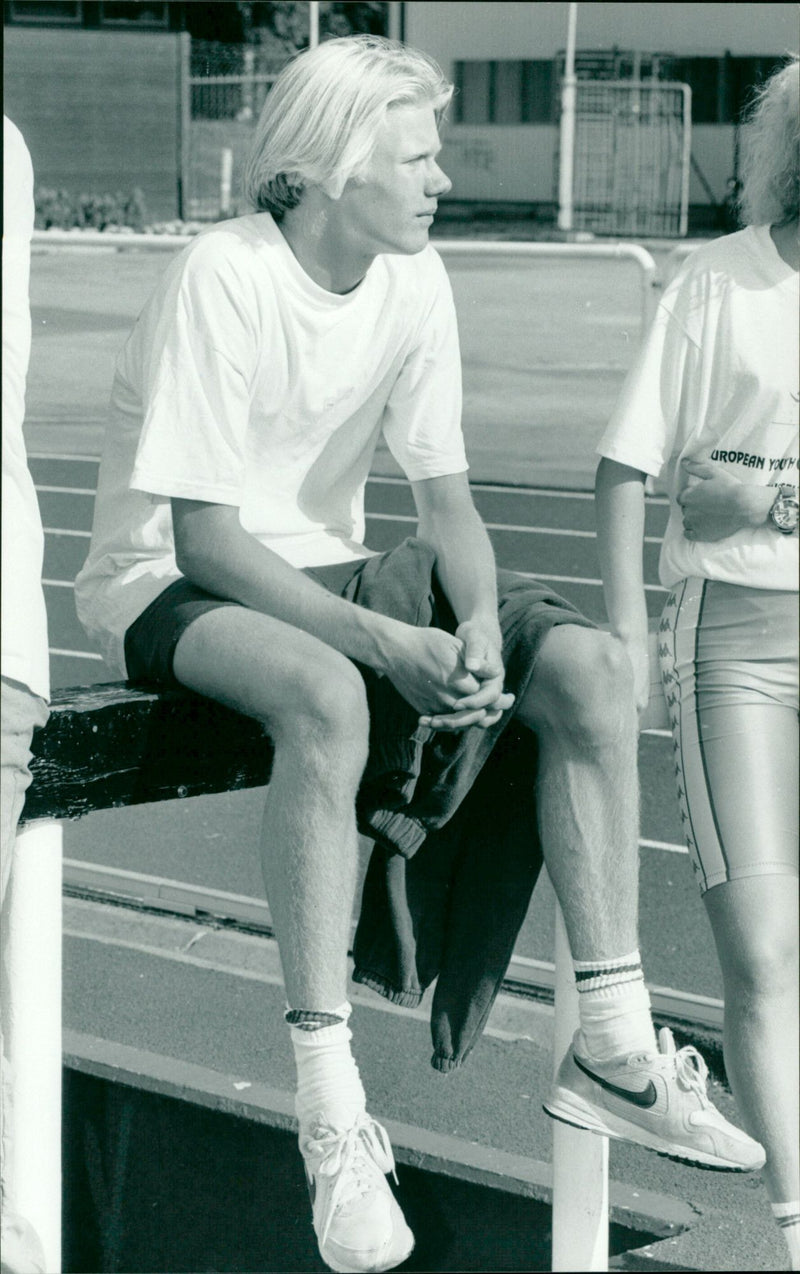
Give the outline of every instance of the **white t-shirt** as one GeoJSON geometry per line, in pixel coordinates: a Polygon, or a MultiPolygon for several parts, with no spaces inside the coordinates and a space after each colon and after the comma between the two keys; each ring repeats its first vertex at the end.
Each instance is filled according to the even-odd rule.
{"type": "Polygon", "coordinates": [[[450,285],[440,259],[431,246],[417,256],[378,256],[356,289],[341,296],[322,289],[302,269],[270,214],[237,218],[203,232],[171,264],[119,357],[99,481],[90,555],[75,584],[79,617],[112,666],[124,672],[123,640],[128,626],[179,573],[175,562],[170,496],[238,506],[243,527],[296,567],[331,564],[371,555],[364,545],[364,486],[381,431],[394,457],[412,481],[467,470],[461,426],[461,373],[456,320],[450,285]]]}
{"type": "Polygon", "coordinates": [[[664,294],[649,335],[629,376],[598,448],[599,454],[657,477],[664,470],[672,507],[660,557],[660,581],[667,587],[690,575],[758,588],[792,590],[798,587],[798,537],[782,535],[770,526],[742,530],[717,542],[693,542],[685,539],[677,494],[692,479],[681,470],[682,459],[711,460],[744,482],[759,485],[798,484],[799,310],[798,274],[781,259],[766,226],[752,226],[695,250],[664,294]]]}
{"type": "Polygon", "coordinates": [[[29,301],[30,246],[34,220],[33,172],[30,155],[19,129],[4,115],[4,178],[2,267],[2,381],[2,633],[2,675],[27,685],[38,696],[49,699],[49,661],[46,613],[42,587],[43,532],[35,489],[28,465],[23,432],[26,382],[31,346],[31,323],[29,301]]]}

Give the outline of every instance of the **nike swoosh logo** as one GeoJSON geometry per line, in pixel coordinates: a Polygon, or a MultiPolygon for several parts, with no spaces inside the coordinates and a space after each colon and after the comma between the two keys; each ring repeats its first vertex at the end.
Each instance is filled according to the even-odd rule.
{"type": "Polygon", "coordinates": [[[641,1108],[650,1108],[656,1103],[658,1094],[653,1081],[649,1080],[647,1085],[643,1090],[633,1091],[613,1083],[596,1074],[583,1064],[574,1053],[573,1059],[577,1067],[593,1081],[610,1093],[631,1104],[641,1108]]]}

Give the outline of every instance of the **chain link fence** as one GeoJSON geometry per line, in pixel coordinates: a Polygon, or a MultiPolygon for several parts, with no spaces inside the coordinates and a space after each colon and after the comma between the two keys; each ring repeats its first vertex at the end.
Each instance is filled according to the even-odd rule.
{"type": "Polygon", "coordinates": [[[185,65],[183,78],[184,106],[184,143],[182,217],[188,220],[213,220],[249,210],[241,191],[243,170],[254,127],[271,84],[290,56],[256,44],[239,45],[193,40],[184,46],[185,65]]]}
{"type": "Polygon", "coordinates": [[[687,85],[655,81],[578,80],[575,129],[574,227],[596,233],[624,236],[683,236],[687,232],[691,117],[691,94],[687,85]]]}

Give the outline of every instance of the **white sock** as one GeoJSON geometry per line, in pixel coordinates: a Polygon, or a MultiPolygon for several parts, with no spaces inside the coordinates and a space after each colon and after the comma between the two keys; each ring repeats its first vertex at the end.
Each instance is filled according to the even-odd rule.
{"type": "Polygon", "coordinates": [[[579,998],[579,1015],[580,1027],[587,1054],[595,1060],[606,1060],[638,1053],[656,1053],[658,1049],[650,1011],[650,998],[643,976],[640,954],[637,950],[625,956],[591,961],[573,961],[579,998]]]}
{"type": "Polygon", "coordinates": [[[771,1203],[772,1212],[789,1248],[792,1270],[800,1270],[800,1200],[781,1203],[771,1203]]]}
{"type": "Polygon", "coordinates": [[[309,1127],[318,1117],[338,1129],[349,1128],[357,1115],[365,1110],[365,1096],[358,1069],[350,1049],[351,1032],[347,1023],[351,1010],[350,1003],[346,1003],[330,1011],[341,1021],[314,1029],[291,1025],[290,1032],[297,1072],[296,1111],[302,1129],[309,1127]]]}

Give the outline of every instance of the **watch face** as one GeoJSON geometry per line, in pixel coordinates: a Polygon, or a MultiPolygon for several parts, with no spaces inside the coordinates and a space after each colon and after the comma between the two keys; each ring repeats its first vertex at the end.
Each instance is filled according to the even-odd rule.
{"type": "Polygon", "coordinates": [[[798,526],[798,501],[779,498],[774,503],[771,510],[771,517],[775,524],[780,530],[792,531],[798,526]]]}

